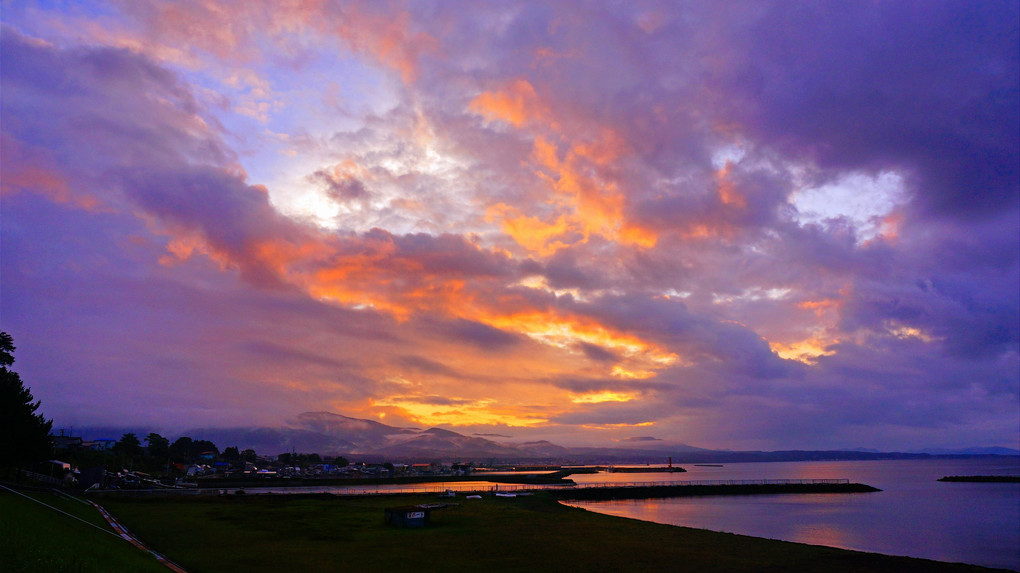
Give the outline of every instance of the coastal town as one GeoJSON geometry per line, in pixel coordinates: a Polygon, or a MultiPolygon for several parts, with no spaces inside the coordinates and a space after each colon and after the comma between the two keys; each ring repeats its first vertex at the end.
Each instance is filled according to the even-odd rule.
{"type": "Polygon", "coordinates": [[[119,439],[85,439],[64,435],[54,435],[54,458],[36,465],[35,478],[83,490],[98,489],[145,489],[215,487],[225,485],[279,485],[354,483],[406,483],[470,479],[502,482],[571,485],[567,477],[574,474],[609,473],[683,473],[686,469],[673,465],[671,457],[663,464],[610,465],[606,464],[570,465],[549,460],[545,463],[525,462],[518,463],[491,459],[484,463],[438,459],[431,461],[351,461],[347,457],[289,452],[273,455],[261,455],[250,449],[240,450],[234,446],[219,450],[212,442],[182,437],[172,443],[158,434],[148,434],[143,447],[135,434],[127,433],[119,439]]]}
{"type": "MultiPolygon", "coordinates": [[[[158,434],[148,434],[144,447],[133,433],[126,433],[119,439],[91,439],[62,435],[54,435],[54,458],[35,467],[38,475],[50,478],[51,483],[72,484],[80,489],[99,488],[130,489],[172,487],[195,487],[199,481],[220,480],[259,480],[266,483],[281,479],[333,479],[354,480],[408,478],[458,477],[471,475],[477,469],[474,462],[441,461],[404,463],[351,461],[344,457],[290,452],[273,455],[261,455],[250,449],[240,450],[236,447],[227,447],[220,451],[212,442],[182,437],[172,443],[158,434]]],[[[497,466],[497,470],[512,471],[514,466],[497,466]]]]}

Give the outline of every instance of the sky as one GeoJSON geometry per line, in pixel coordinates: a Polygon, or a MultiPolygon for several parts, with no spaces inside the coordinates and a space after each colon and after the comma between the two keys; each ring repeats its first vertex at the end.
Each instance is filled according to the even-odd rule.
{"type": "Polygon", "coordinates": [[[726,450],[1020,446],[1020,5],[1011,1],[552,2],[155,0],[0,2],[0,328],[14,336],[16,368],[56,428],[143,425],[165,428],[279,426],[307,411],[328,411],[396,426],[442,428],[505,440],[612,446],[643,438],[726,450]]]}

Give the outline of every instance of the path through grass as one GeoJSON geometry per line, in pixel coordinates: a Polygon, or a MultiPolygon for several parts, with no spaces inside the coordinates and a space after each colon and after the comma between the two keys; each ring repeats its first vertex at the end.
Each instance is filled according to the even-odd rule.
{"type": "Polygon", "coordinates": [[[168,571],[151,556],[140,551],[123,539],[114,535],[96,509],[86,504],[55,493],[32,493],[28,496],[69,514],[64,514],[8,491],[0,490],[0,569],[6,573],[39,572],[55,573],[70,572],[78,573],[122,571],[164,573],[168,571]]]}

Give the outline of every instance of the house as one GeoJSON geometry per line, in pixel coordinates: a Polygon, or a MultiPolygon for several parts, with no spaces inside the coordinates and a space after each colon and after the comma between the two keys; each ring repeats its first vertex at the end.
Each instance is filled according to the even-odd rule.
{"type": "Polygon", "coordinates": [[[55,450],[61,450],[78,449],[82,447],[83,441],[81,437],[59,435],[57,436],[53,436],[53,444],[55,450]]]}
{"type": "Polygon", "coordinates": [[[106,451],[111,450],[117,441],[112,439],[95,439],[97,440],[85,441],[82,442],[82,447],[97,451],[106,451]]]}

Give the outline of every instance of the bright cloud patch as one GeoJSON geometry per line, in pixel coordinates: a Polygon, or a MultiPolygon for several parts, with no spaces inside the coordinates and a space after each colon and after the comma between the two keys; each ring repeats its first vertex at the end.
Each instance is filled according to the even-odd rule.
{"type": "Polygon", "coordinates": [[[493,400],[469,400],[454,404],[442,403],[430,403],[399,396],[373,401],[372,408],[391,408],[410,421],[428,426],[446,425],[453,426],[487,426],[496,425],[514,427],[526,427],[539,425],[548,421],[542,417],[525,412],[498,408],[493,400]]]}
{"type": "Polygon", "coordinates": [[[571,395],[571,401],[580,404],[593,404],[609,402],[628,402],[637,398],[637,395],[632,393],[624,393],[608,391],[601,391],[592,393],[571,395]]]}
{"type": "Polygon", "coordinates": [[[873,176],[861,173],[853,173],[821,186],[799,190],[791,197],[791,202],[797,210],[797,219],[801,224],[819,223],[842,218],[850,222],[856,231],[858,242],[865,242],[879,235],[894,233],[887,218],[908,199],[903,177],[895,172],[885,171],[873,176]]]}

